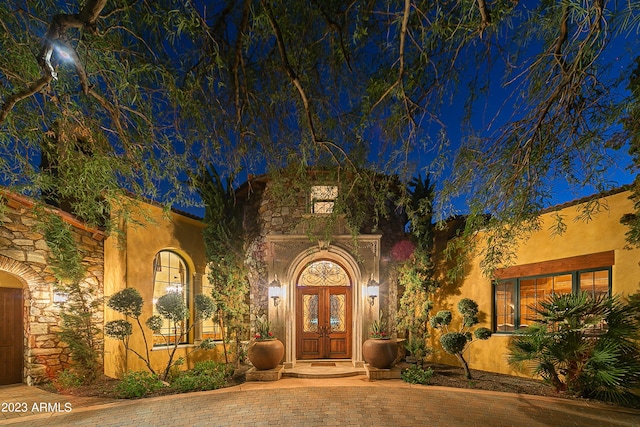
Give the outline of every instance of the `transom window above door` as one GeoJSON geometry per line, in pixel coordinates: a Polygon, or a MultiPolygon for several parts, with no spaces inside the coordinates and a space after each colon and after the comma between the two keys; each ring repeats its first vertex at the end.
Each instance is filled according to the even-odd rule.
{"type": "Polygon", "coordinates": [[[348,276],[344,269],[339,265],[330,261],[317,261],[309,264],[303,271],[297,286],[314,287],[337,286],[350,286],[351,284],[348,276]]]}

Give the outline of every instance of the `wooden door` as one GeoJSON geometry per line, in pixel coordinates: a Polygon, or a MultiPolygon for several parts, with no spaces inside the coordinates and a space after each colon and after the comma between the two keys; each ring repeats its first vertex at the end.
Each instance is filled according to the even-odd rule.
{"type": "Polygon", "coordinates": [[[23,370],[23,340],[24,336],[23,325],[23,293],[22,289],[12,288],[4,288],[0,287],[0,385],[4,385],[18,383],[22,382],[23,370]]]}
{"type": "Polygon", "coordinates": [[[297,359],[338,359],[351,358],[351,287],[299,287],[297,298],[297,359]]]}

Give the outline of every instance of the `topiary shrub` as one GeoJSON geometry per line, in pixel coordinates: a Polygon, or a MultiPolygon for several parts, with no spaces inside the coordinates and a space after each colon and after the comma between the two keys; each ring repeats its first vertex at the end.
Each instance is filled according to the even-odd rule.
{"type": "Polygon", "coordinates": [[[455,354],[459,353],[463,351],[467,344],[467,336],[459,332],[452,332],[443,334],[440,339],[440,343],[445,351],[450,354],[455,354]]]}
{"type": "MultiPolygon", "coordinates": [[[[155,305],[159,315],[151,316],[145,321],[145,325],[154,332],[160,333],[163,323],[163,319],[169,320],[172,324],[172,329],[179,336],[172,341],[165,336],[165,340],[168,356],[166,366],[160,374],[161,380],[166,380],[172,368],[183,362],[174,358],[180,342],[198,325],[204,320],[212,317],[216,309],[216,305],[210,297],[203,295],[198,295],[194,298],[195,312],[195,319],[187,325],[190,314],[181,294],[175,293],[169,293],[160,297],[155,305]]],[[[106,323],[104,328],[106,336],[123,341],[125,353],[130,351],[146,364],[150,373],[157,374],[151,364],[151,359],[149,349],[150,345],[140,319],[143,305],[143,299],[138,291],[133,288],[125,288],[110,297],[107,302],[108,307],[126,316],[128,320],[118,319],[106,323]],[[134,319],[142,335],[144,343],[144,354],[129,346],[129,339],[133,332],[133,328],[128,318],[134,319]]],[[[210,340],[205,340],[191,351],[208,349],[212,348],[210,340]]],[[[125,371],[127,368],[125,355],[125,371]]]]}
{"type": "Polygon", "coordinates": [[[478,306],[476,302],[468,298],[464,298],[458,302],[458,310],[463,317],[461,325],[458,331],[449,331],[449,326],[453,318],[452,313],[447,310],[439,311],[435,316],[430,319],[430,325],[435,329],[441,330],[444,332],[440,338],[440,342],[445,352],[456,356],[464,368],[466,378],[471,380],[472,376],[467,363],[464,357],[464,352],[472,342],[474,336],[478,339],[484,340],[489,338],[492,334],[490,329],[483,327],[479,328],[472,334],[470,329],[478,323],[478,306]]]}

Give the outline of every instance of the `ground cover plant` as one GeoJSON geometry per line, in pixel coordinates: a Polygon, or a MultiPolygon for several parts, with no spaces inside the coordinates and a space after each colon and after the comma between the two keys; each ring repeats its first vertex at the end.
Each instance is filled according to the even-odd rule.
{"type": "Polygon", "coordinates": [[[418,365],[412,365],[401,372],[401,379],[406,382],[412,384],[419,384],[428,385],[434,373],[433,369],[429,367],[425,369],[418,365]]]}
{"type": "Polygon", "coordinates": [[[179,392],[203,391],[219,389],[226,385],[234,370],[231,365],[217,362],[212,360],[197,362],[192,370],[185,371],[177,373],[171,382],[171,388],[179,392]]]}
{"type": "MultiPolygon", "coordinates": [[[[557,392],[544,381],[528,377],[508,375],[485,371],[471,369],[473,380],[467,380],[458,366],[429,363],[429,368],[433,370],[433,374],[429,379],[427,386],[435,386],[512,393],[582,400],[585,399],[563,392],[557,392]]],[[[121,399],[116,390],[116,386],[121,380],[104,377],[100,377],[90,385],[81,385],[73,387],[63,387],[53,388],[49,385],[40,385],[47,390],[76,396],[121,399]]],[[[249,369],[250,365],[243,365],[236,369],[228,379],[223,387],[230,387],[243,383],[243,373],[249,369]]],[[[151,397],[185,392],[171,386],[165,386],[140,397],[151,397]]],[[[633,402],[621,402],[625,406],[635,407],[633,402]]]]}
{"type": "Polygon", "coordinates": [[[168,381],[161,381],[157,375],[147,371],[130,371],[123,374],[122,378],[118,379],[101,376],[91,383],[79,381],[73,376],[69,376],[67,371],[62,372],[52,383],[39,385],[48,391],[86,397],[95,397],[117,399],[133,399],[199,391],[211,390],[238,385],[244,381],[243,373],[251,367],[247,364],[237,368],[232,364],[227,364],[209,360],[205,360],[196,363],[192,369],[180,371],[173,369],[168,381]]]}
{"type": "Polygon", "coordinates": [[[124,373],[122,379],[116,383],[114,390],[117,396],[117,397],[126,399],[139,398],[146,396],[162,388],[164,384],[159,380],[158,376],[147,371],[130,371],[124,373]]]}

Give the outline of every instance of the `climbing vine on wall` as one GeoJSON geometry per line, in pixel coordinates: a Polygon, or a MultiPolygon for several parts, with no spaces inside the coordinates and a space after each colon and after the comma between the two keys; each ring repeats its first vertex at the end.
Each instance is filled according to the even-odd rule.
{"type": "Polygon", "coordinates": [[[194,178],[199,192],[205,204],[205,219],[204,242],[209,271],[208,278],[213,290],[211,295],[217,307],[216,317],[223,335],[225,361],[229,362],[228,358],[229,350],[227,346],[230,342],[235,341],[236,347],[236,360],[241,356],[241,340],[245,337],[247,329],[246,317],[249,309],[247,301],[249,286],[244,258],[245,239],[242,223],[242,213],[237,203],[232,185],[234,177],[229,177],[225,183],[214,168],[210,166],[201,168],[200,174],[194,178]]]}
{"type": "Polygon", "coordinates": [[[62,322],[59,336],[62,341],[68,344],[73,362],[73,367],[84,381],[89,382],[93,381],[101,370],[102,350],[102,332],[94,320],[97,314],[101,311],[102,301],[95,289],[83,282],[86,275],[86,267],[82,264],[83,256],[74,237],[70,226],[57,215],[40,211],[39,214],[41,227],[50,252],[49,264],[58,282],[55,291],[65,297],[63,302],[59,303],[62,322]]]}
{"type": "Polygon", "coordinates": [[[409,199],[406,204],[408,216],[410,221],[410,234],[415,244],[415,249],[409,258],[398,267],[398,281],[404,291],[400,300],[400,305],[397,316],[397,324],[399,332],[407,334],[407,348],[421,363],[430,352],[426,341],[429,336],[427,328],[429,317],[429,312],[432,307],[431,295],[438,289],[439,284],[435,279],[435,266],[432,259],[434,242],[434,227],[432,223],[434,193],[434,186],[428,175],[424,181],[420,176],[410,182],[409,199]]]}

